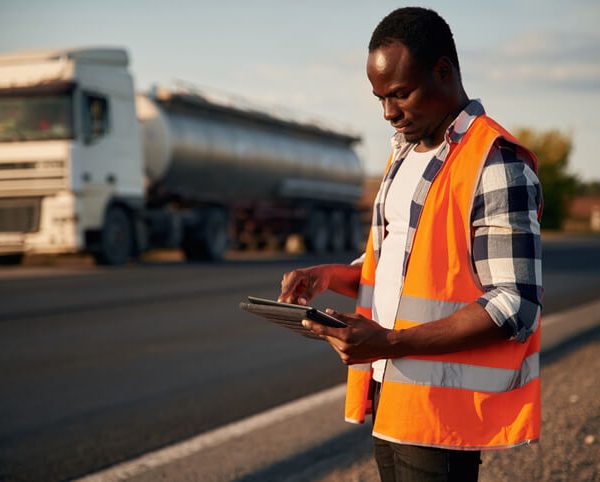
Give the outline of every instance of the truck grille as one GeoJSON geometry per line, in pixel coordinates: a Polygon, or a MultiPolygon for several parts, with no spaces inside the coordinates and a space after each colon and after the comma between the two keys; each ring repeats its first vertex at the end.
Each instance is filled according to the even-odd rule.
{"type": "Polygon", "coordinates": [[[15,196],[18,192],[21,196],[25,190],[31,195],[34,195],[41,191],[48,193],[52,193],[62,189],[68,188],[68,181],[66,175],[66,165],[64,160],[15,161],[8,160],[0,162],[0,193],[6,196],[15,196]]]}
{"type": "Polygon", "coordinates": [[[28,198],[24,199],[4,199],[0,200],[0,232],[19,232],[24,233],[35,232],[39,230],[39,225],[41,198],[28,198]]]}

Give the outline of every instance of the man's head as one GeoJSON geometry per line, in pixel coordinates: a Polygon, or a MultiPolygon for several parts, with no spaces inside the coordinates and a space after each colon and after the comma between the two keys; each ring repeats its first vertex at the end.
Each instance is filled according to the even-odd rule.
{"type": "Polygon", "coordinates": [[[446,57],[450,60],[460,75],[460,69],[458,57],[452,33],[449,26],[444,19],[432,10],[416,7],[408,7],[395,10],[386,16],[378,25],[372,35],[368,48],[370,52],[389,45],[395,42],[400,42],[408,48],[416,61],[425,68],[432,68],[440,57],[446,57]]]}
{"type": "Polygon", "coordinates": [[[373,93],[381,100],[384,110],[384,117],[411,142],[420,143],[422,148],[430,148],[442,142],[444,132],[467,99],[461,84],[459,66],[456,50],[449,26],[437,13],[427,9],[411,7],[396,10],[383,19],[373,33],[369,46],[367,73],[373,87],[373,93]]]}

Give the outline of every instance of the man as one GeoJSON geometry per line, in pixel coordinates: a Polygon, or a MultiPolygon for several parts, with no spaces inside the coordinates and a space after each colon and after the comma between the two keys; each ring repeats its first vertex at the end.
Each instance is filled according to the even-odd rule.
{"type": "Polygon", "coordinates": [[[385,117],[396,130],[391,157],[375,203],[372,227],[365,254],[352,265],[320,265],[284,274],[280,301],[306,303],[326,289],[357,298],[357,314],[331,313],[351,326],[343,329],[330,328],[305,320],[305,327],[326,339],[349,368],[345,419],[360,424],[372,406],[374,414],[374,453],[382,481],[477,481],[481,450],[505,448],[538,440],[540,423],[539,366],[539,321],[541,302],[541,266],[538,214],[541,209],[541,191],[535,172],[536,158],[487,115],[479,101],[469,100],[462,85],[458,59],[450,27],[435,11],[419,8],[402,8],[386,16],[374,31],[369,46],[367,74],[385,117]]]}

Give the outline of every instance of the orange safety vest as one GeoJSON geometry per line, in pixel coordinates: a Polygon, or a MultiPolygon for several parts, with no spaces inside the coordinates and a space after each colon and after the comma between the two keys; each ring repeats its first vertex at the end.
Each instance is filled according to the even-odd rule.
{"type": "MultiPolygon", "coordinates": [[[[540,431],[540,391],[539,368],[540,326],[539,321],[536,331],[523,343],[513,340],[504,340],[479,348],[440,355],[410,356],[387,360],[373,433],[377,437],[397,443],[467,450],[505,448],[538,440],[540,431]]],[[[451,144],[448,156],[430,187],[418,224],[399,301],[394,330],[400,330],[445,317],[481,297],[483,291],[472,265],[470,214],[475,193],[486,158],[494,142],[501,137],[518,144],[517,140],[487,116],[483,115],[475,119],[459,144],[451,144]]],[[[349,366],[345,417],[348,422],[362,423],[366,412],[370,410],[368,395],[371,373],[370,363],[349,366]]],[[[367,244],[361,275],[357,312],[372,319],[371,307],[376,267],[376,259],[371,235],[367,244]]],[[[536,158],[530,153],[535,170],[536,158]]]]}

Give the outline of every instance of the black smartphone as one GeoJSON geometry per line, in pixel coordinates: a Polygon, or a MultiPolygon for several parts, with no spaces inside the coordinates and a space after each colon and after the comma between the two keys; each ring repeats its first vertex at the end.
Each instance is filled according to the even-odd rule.
{"type": "Polygon", "coordinates": [[[337,328],[347,328],[348,324],[326,313],[321,311],[314,308],[310,308],[312,309],[307,310],[306,315],[309,320],[322,324],[326,326],[337,328]]]}

